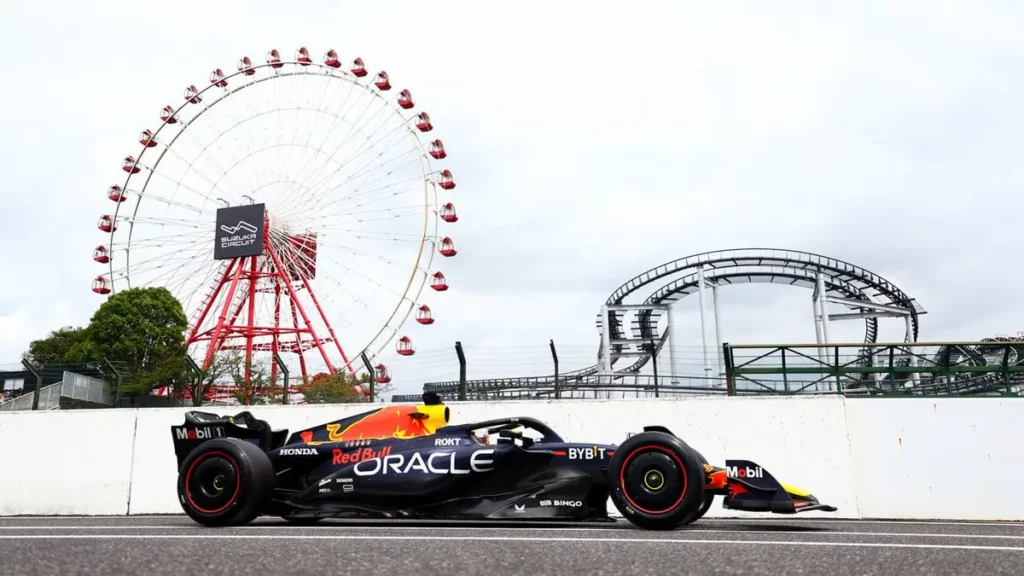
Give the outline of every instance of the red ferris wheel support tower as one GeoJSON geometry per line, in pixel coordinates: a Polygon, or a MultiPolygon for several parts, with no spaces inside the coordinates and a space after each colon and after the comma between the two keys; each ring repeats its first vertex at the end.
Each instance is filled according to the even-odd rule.
{"type": "MultiPolygon", "coordinates": [[[[308,373],[304,353],[315,348],[331,374],[337,373],[324,346],[334,344],[351,374],[355,376],[355,371],[320,303],[310,282],[316,275],[316,234],[286,235],[290,249],[282,252],[275,248],[271,233],[272,223],[263,204],[254,204],[219,209],[217,215],[217,236],[213,259],[225,262],[223,271],[203,305],[199,316],[186,340],[187,348],[202,342],[209,342],[201,368],[205,371],[209,369],[216,353],[225,350],[245,350],[245,382],[250,382],[253,352],[270,352],[273,356],[285,352],[298,354],[303,383],[308,382],[308,373]],[[259,325],[256,320],[258,294],[273,294],[273,325],[259,325]],[[309,314],[299,298],[299,291],[305,291],[328,335],[318,334],[309,314]],[[211,328],[199,330],[213,314],[217,314],[216,321],[211,328]],[[281,323],[283,306],[290,314],[290,325],[281,323]]],[[[270,379],[276,381],[278,365],[272,361],[270,379]]]]}

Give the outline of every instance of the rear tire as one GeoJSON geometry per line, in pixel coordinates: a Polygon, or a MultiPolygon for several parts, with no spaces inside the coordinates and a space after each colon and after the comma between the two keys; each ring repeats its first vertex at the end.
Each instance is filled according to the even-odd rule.
{"type": "Polygon", "coordinates": [[[259,515],[274,489],[275,477],[269,457],[256,444],[233,438],[210,440],[199,445],[185,458],[180,469],[177,486],[180,505],[186,514],[199,524],[212,527],[237,526],[249,523],[259,515]]]}
{"type": "Polygon", "coordinates": [[[705,500],[705,476],[702,459],[696,452],[677,437],[661,432],[644,432],[631,437],[618,446],[610,462],[608,472],[609,492],[613,503],[624,517],[638,527],[653,530],[672,530],[689,521],[699,512],[705,500]]]}

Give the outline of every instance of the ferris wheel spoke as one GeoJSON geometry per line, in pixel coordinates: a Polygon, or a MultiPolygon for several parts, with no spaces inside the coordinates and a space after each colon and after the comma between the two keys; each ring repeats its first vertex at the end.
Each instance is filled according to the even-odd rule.
{"type": "MultiPolygon", "coordinates": [[[[365,155],[369,152],[380,149],[373,145],[374,139],[380,129],[384,127],[387,123],[387,118],[381,125],[371,133],[365,137],[366,143],[344,159],[340,164],[346,167],[365,155]]],[[[408,134],[401,134],[400,131],[407,128],[403,118],[403,122],[393,127],[380,141],[396,133],[407,138],[408,134]]],[[[377,157],[380,157],[394,148],[404,139],[400,137],[395,139],[390,145],[386,146],[379,152],[377,157]]],[[[333,172],[327,176],[333,178],[333,172]]],[[[373,157],[371,156],[371,162],[373,157]]]]}
{"type": "MultiPolygon", "coordinates": [[[[351,109],[346,109],[345,106],[349,101],[350,97],[355,90],[351,89],[346,94],[345,98],[341,105],[341,109],[346,111],[343,115],[334,115],[334,119],[331,124],[324,138],[316,148],[323,149],[334,134],[338,127],[344,124],[343,120],[351,109]]],[[[359,91],[356,99],[352,104],[353,108],[365,98],[369,97],[371,103],[374,97],[366,91],[359,91]]],[[[309,167],[309,162],[313,162],[314,158],[310,158],[300,171],[305,172],[309,167]]],[[[312,140],[312,130],[306,140],[312,140]]],[[[323,168],[319,167],[310,174],[315,173],[323,168]]],[[[349,85],[351,88],[355,85],[349,85]]]]}
{"type": "MultiPolygon", "coordinates": [[[[370,232],[366,232],[359,234],[324,234],[322,237],[328,240],[320,240],[323,245],[342,250],[352,250],[344,247],[350,245],[355,241],[376,242],[386,242],[391,244],[402,243],[406,243],[410,245],[418,245],[424,240],[420,237],[415,237],[411,235],[401,235],[391,234],[384,236],[370,232]],[[347,242],[343,245],[339,242],[347,242]]],[[[353,254],[368,256],[375,260],[385,261],[397,264],[398,261],[386,259],[387,257],[378,255],[367,251],[352,251],[353,254]]]]}
{"type": "Polygon", "coordinates": [[[119,271],[115,271],[115,275],[127,277],[131,274],[141,275],[159,270],[168,269],[177,270],[178,266],[190,264],[200,252],[193,250],[177,250],[163,255],[157,258],[150,258],[144,261],[131,263],[123,268],[119,271]]]}
{"type": "MultiPolygon", "coordinates": [[[[414,204],[390,207],[388,208],[371,208],[363,210],[346,209],[341,215],[366,216],[370,216],[369,220],[375,220],[381,218],[415,216],[422,217],[424,212],[424,207],[422,201],[418,204],[414,204]]],[[[361,204],[355,204],[355,208],[361,208],[365,206],[389,199],[388,197],[383,197],[376,200],[365,202],[361,204]]],[[[414,187],[409,190],[416,190],[414,187]]]]}
{"type": "MultiPolygon", "coordinates": [[[[359,114],[350,124],[353,128],[352,133],[359,133],[357,125],[359,121],[374,102],[375,97],[371,95],[368,91],[362,91],[353,103],[351,108],[347,110],[343,118],[348,118],[348,112],[350,112],[365,100],[366,102],[359,114]]],[[[332,123],[331,129],[317,148],[323,148],[334,134],[337,127],[345,123],[344,120],[336,119],[336,122],[340,121],[340,124],[332,123]]],[[[342,148],[347,140],[347,138],[343,138],[336,148],[328,156],[333,157],[342,148]]],[[[317,164],[317,168],[310,173],[314,174],[323,168],[317,164]]]]}
{"type": "Polygon", "coordinates": [[[350,250],[352,245],[357,242],[372,243],[386,243],[393,245],[404,243],[411,245],[418,245],[422,242],[433,242],[433,237],[404,233],[392,232],[378,232],[367,229],[350,231],[328,230],[320,234],[320,242],[326,246],[339,250],[350,250]]]}
{"type": "MultiPolygon", "coordinates": [[[[207,201],[213,203],[217,203],[216,199],[185,184],[179,179],[177,179],[158,170],[156,170],[151,173],[171,183],[175,184],[175,188],[171,194],[172,199],[177,193],[179,188],[183,188],[187,191],[193,193],[207,201]]],[[[140,196],[145,195],[144,191],[140,196]]]]}
{"type": "MultiPolygon", "coordinates": [[[[337,198],[332,197],[331,204],[343,203],[358,196],[364,196],[378,192],[387,193],[381,195],[381,201],[391,199],[401,194],[413,192],[422,192],[424,183],[422,177],[412,176],[408,177],[408,178],[388,184],[365,189],[355,188],[346,194],[338,196],[337,198]]],[[[336,186],[317,196],[325,198],[341,190],[342,186],[336,186]]]]}
{"type": "MultiPolygon", "coordinates": [[[[281,249],[281,260],[287,265],[299,269],[314,269],[315,263],[307,256],[300,251],[295,250],[288,246],[282,244],[281,249]]],[[[352,300],[356,301],[366,306],[362,300],[343,283],[339,282],[338,287],[340,290],[350,296],[352,300]]],[[[325,295],[329,302],[333,302],[331,295],[325,295]]]]}
{"type": "Polygon", "coordinates": [[[393,197],[413,189],[411,186],[415,183],[417,189],[422,186],[422,181],[415,177],[411,177],[406,179],[382,185],[364,189],[356,188],[349,193],[338,199],[341,200],[350,200],[358,196],[363,196],[379,192],[389,192],[389,195],[393,197]],[[408,188],[401,188],[401,186],[409,186],[408,188]]]}
{"type": "MultiPolygon", "coordinates": [[[[327,185],[341,170],[346,168],[358,158],[371,151],[377,149],[372,143],[372,139],[376,132],[366,136],[366,140],[369,145],[365,145],[356,150],[356,151],[339,163],[339,167],[320,178],[314,185],[310,185],[310,188],[319,189],[327,185]]],[[[385,148],[378,155],[384,155],[402,141],[398,139],[392,145],[385,148]]],[[[354,176],[343,179],[343,183],[351,180],[354,176]]],[[[400,125],[394,129],[404,128],[404,125],[400,125]]],[[[410,153],[406,152],[406,158],[410,153]]],[[[339,152],[340,148],[334,152],[339,152]]],[[[357,168],[356,172],[360,171],[357,168]]],[[[373,157],[371,155],[371,162],[373,157]]]]}
{"type": "MultiPolygon", "coordinates": [[[[225,113],[232,122],[228,124],[229,128],[220,128],[220,123],[215,121],[211,122],[212,131],[216,134],[215,140],[219,140],[231,127],[239,127],[247,121],[273,112],[273,110],[263,111],[258,105],[255,112],[248,116],[233,114],[229,108],[225,113]]],[[[191,130],[184,130],[182,133],[186,135],[192,143],[201,149],[206,148],[211,144],[204,144],[203,141],[196,137],[196,130],[202,128],[195,128],[191,130]]],[[[204,155],[204,160],[209,163],[218,171],[223,174],[227,171],[220,163],[213,159],[208,155],[204,155]]],[[[183,160],[184,156],[179,155],[183,160]]]]}
{"type": "MultiPolygon", "coordinates": [[[[350,89],[346,92],[344,101],[342,104],[342,110],[353,92],[351,89],[352,85],[342,82],[333,83],[334,90],[331,94],[330,98],[327,97],[328,89],[333,86],[330,84],[325,84],[323,93],[321,95],[316,116],[314,120],[314,125],[319,125],[321,110],[323,103],[337,96],[338,89],[343,86],[348,86],[350,89]]],[[[335,114],[329,114],[332,118],[331,125],[323,142],[314,148],[320,153],[324,145],[330,138],[338,126],[343,124],[343,116],[335,114]]],[[[319,155],[309,156],[298,173],[303,173],[310,167],[310,163],[316,160],[319,155]]],[[[315,131],[309,130],[304,145],[309,146],[313,139],[315,131]]],[[[300,186],[305,186],[304,181],[300,186]]]]}
{"type": "MultiPolygon", "coordinates": [[[[196,266],[202,265],[197,258],[212,250],[208,247],[198,244],[194,244],[186,247],[175,247],[157,254],[145,254],[141,257],[126,258],[126,264],[121,270],[125,278],[133,274],[141,276],[156,270],[164,269],[179,270],[178,261],[183,265],[192,264],[196,266]]],[[[132,251],[125,253],[130,256],[136,253],[132,251]]]]}
{"type": "MultiPolygon", "coordinates": [[[[345,170],[350,159],[346,158],[335,162],[336,168],[324,174],[321,173],[328,167],[328,163],[317,163],[316,169],[311,171],[305,176],[301,182],[302,186],[315,190],[320,188],[330,181],[338,174],[345,170]]],[[[348,142],[346,138],[346,140],[338,144],[336,148],[329,153],[325,153],[323,149],[326,144],[325,142],[317,149],[319,155],[323,155],[329,158],[335,158],[348,142]]],[[[299,192],[298,187],[283,201],[287,204],[295,200],[295,195],[299,192]]],[[[353,130],[353,133],[360,133],[369,143],[371,136],[362,134],[357,130],[353,130]]],[[[305,166],[302,171],[305,172],[305,166]]]]}
{"type": "MultiPolygon", "coordinates": [[[[271,110],[258,110],[247,116],[239,118],[233,123],[222,129],[218,127],[212,131],[215,135],[210,142],[202,145],[191,159],[173,150],[172,146],[168,148],[176,157],[186,163],[186,171],[194,172],[204,180],[212,185],[214,189],[222,189],[221,180],[230,173],[238,174],[234,170],[239,164],[262,152],[267,151],[274,146],[279,153],[281,148],[291,146],[302,147],[308,145],[300,145],[296,142],[281,143],[278,138],[278,143],[260,148],[245,155],[226,168],[220,164],[210,159],[208,151],[231,133],[251,122],[255,122],[268,115],[275,114],[278,118],[278,126],[284,113],[295,112],[298,118],[304,112],[313,114],[317,116],[326,115],[338,117],[338,115],[318,109],[299,105],[271,110]],[[200,161],[208,162],[220,174],[215,177],[196,167],[200,161]]],[[[314,152],[314,156],[322,150],[316,148],[308,147],[306,149],[314,152]]],[[[253,187],[243,183],[236,188],[247,189],[253,187]]],[[[328,163],[337,161],[328,156],[328,163]]],[[[203,196],[208,200],[214,200],[208,195],[203,196]]],[[[276,163],[280,164],[280,154],[276,163]]],[[[194,142],[200,141],[193,137],[194,142]]],[[[170,178],[177,182],[181,180],[170,178]]]]}
{"type": "MultiPolygon", "coordinates": [[[[408,126],[404,122],[393,127],[391,131],[384,135],[381,139],[382,142],[389,142],[391,143],[383,147],[375,158],[378,158],[395,149],[405,140],[409,138],[407,130],[408,126]],[[396,135],[393,141],[385,140],[396,135]]],[[[350,164],[361,158],[371,151],[380,149],[373,146],[364,146],[342,162],[346,165],[350,164]]],[[[365,164],[358,165],[356,173],[360,172],[364,167],[373,161],[374,156],[369,156],[365,164]]],[[[409,156],[408,152],[403,152],[401,157],[405,157],[409,156]]],[[[420,155],[417,153],[414,157],[419,159],[420,155]]]]}
{"type": "MultiPolygon", "coordinates": [[[[176,158],[185,164],[185,174],[194,173],[202,179],[210,183],[214,184],[214,189],[217,189],[216,180],[211,176],[207,175],[205,170],[200,169],[196,162],[202,159],[206,149],[200,151],[195,158],[189,159],[184,156],[171,147],[166,149],[176,158]]],[[[193,189],[187,187],[190,191],[194,191],[201,195],[207,200],[214,202],[213,197],[199,192],[193,189]]],[[[165,177],[176,182],[180,186],[185,187],[182,183],[183,178],[177,179],[168,175],[165,177]]],[[[160,176],[165,176],[161,172],[160,176]]]]}
{"type": "MultiPolygon", "coordinates": [[[[352,122],[353,128],[349,133],[345,135],[333,150],[329,156],[333,157],[343,150],[356,135],[362,136],[369,141],[372,135],[365,135],[364,128],[369,121],[365,124],[359,126],[359,121],[374,102],[376,98],[371,98],[358,117],[352,122]]],[[[385,106],[380,106],[371,118],[371,120],[381,113],[388,110],[385,106]]],[[[310,173],[310,177],[322,170],[324,166],[318,165],[317,170],[310,173]]],[[[308,184],[308,179],[303,181],[308,184]]],[[[314,189],[317,186],[309,186],[314,189]]]]}
{"type": "Polygon", "coordinates": [[[160,236],[152,236],[130,241],[126,238],[125,240],[111,243],[110,248],[110,252],[117,252],[126,251],[130,247],[135,249],[146,248],[158,248],[169,245],[190,245],[195,243],[199,236],[205,238],[209,238],[209,231],[193,231],[191,232],[177,233],[160,236]]]}
{"type": "Polygon", "coordinates": [[[144,217],[133,217],[125,219],[134,225],[147,224],[162,227],[180,228],[179,227],[196,229],[197,230],[204,226],[204,222],[199,220],[172,218],[144,217]]]}
{"type": "MultiPolygon", "coordinates": [[[[407,154],[405,155],[389,158],[375,165],[370,165],[364,166],[346,177],[340,182],[336,184],[330,184],[329,180],[318,183],[319,189],[314,191],[314,198],[323,198],[332,192],[342,188],[353,182],[361,182],[371,173],[370,170],[387,170],[384,177],[385,178],[392,176],[395,172],[416,164],[421,160],[417,157],[410,158],[407,154]],[[390,164],[404,160],[404,163],[397,166],[387,166],[390,164]]],[[[342,200],[350,198],[351,195],[342,196],[342,200]]],[[[354,189],[359,190],[357,185],[354,189]]]]}
{"type": "MultiPolygon", "coordinates": [[[[169,207],[178,208],[200,215],[210,215],[214,212],[205,208],[199,207],[183,202],[175,201],[169,198],[164,197],[154,192],[151,192],[146,195],[146,200],[162,203],[169,207]]],[[[141,193],[130,190],[125,190],[125,195],[135,195],[141,197],[141,193]]]]}
{"type": "MultiPolygon", "coordinates": [[[[293,110],[301,110],[302,107],[296,106],[277,110],[257,111],[250,115],[237,120],[226,128],[214,130],[215,136],[208,142],[200,147],[191,158],[179,153],[175,153],[176,157],[183,161],[186,165],[186,174],[193,172],[212,186],[214,190],[220,190],[224,195],[228,192],[220,187],[220,182],[242,162],[252,157],[255,153],[251,152],[226,168],[214,165],[215,169],[219,170],[220,174],[215,177],[207,175],[204,170],[200,170],[196,165],[201,161],[216,164],[209,160],[208,152],[217,145],[232,132],[237,130],[251,122],[255,122],[270,114],[282,115],[286,112],[293,110]]],[[[207,200],[214,201],[209,195],[203,195],[207,200]]],[[[266,151],[269,147],[265,147],[256,151],[266,151]]],[[[286,145],[279,142],[276,146],[286,145]]],[[[247,185],[239,188],[246,189],[247,185]]]]}
{"type": "MultiPolygon", "coordinates": [[[[340,268],[368,282],[375,287],[390,292],[395,295],[404,298],[405,294],[383,285],[379,283],[374,279],[363,274],[354,268],[348,266],[332,258],[328,260],[340,268]]],[[[313,259],[298,250],[293,249],[287,239],[283,239],[278,241],[280,242],[281,249],[290,254],[292,259],[297,262],[301,262],[304,266],[314,267],[318,264],[313,259]]],[[[375,259],[391,263],[390,259],[378,256],[375,259]]],[[[355,254],[359,253],[347,248],[345,251],[355,254]]]]}
{"type": "Polygon", "coordinates": [[[383,195],[373,200],[367,200],[361,204],[355,203],[351,204],[340,200],[333,200],[320,204],[292,210],[284,213],[289,220],[301,219],[310,222],[321,222],[325,225],[343,223],[353,223],[365,221],[387,219],[391,217],[407,218],[416,217],[422,218],[426,209],[422,203],[416,207],[398,206],[391,208],[374,208],[370,210],[357,210],[369,204],[375,204],[397,200],[398,196],[408,193],[418,193],[422,199],[422,191],[418,185],[404,190],[400,190],[387,195],[383,195]],[[364,215],[376,215],[376,218],[359,218],[364,215]]]}
{"type": "Polygon", "coordinates": [[[294,215],[305,215],[305,221],[309,223],[321,223],[325,226],[331,226],[345,224],[357,224],[397,220],[398,219],[415,218],[421,221],[424,215],[424,209],[421,205],[414,207],[400,207],[392,209],[370,210],[362,211],[346,210],[329,213],[321,211],[311,211],[305,210],[294,215]]]}
{"type": "Polygon", "coordinates": [[[181,258],[165,262],[158,266],[143,266],[138,270],[134,265],[125,268],[121,277],[133,286],[163,286],[174,294],[180,294],[182,288],[198,275],[201,268],[196,265],[197,254],[192,258],[181,258]]]}
{"type": "MultiPolygon", "coordinates": [[[[305,148],[301,145],[292,143],[285,143],[265,146],[251,151],[246,155],[241,157],[233,164],[228,169],[216,182],[214,186],[219,186],[221,180],[240,165],[269,150],[281,148],[305,148]]],[[[255,185],[241,186],[240,188],[245,190],[250,194],[257,192],[270,185],[277,184],[293,184],[297,186],[302,186],[293,178],[279,178],[268,182],[263,178],[263,184],[255,185]]]]}
{"type": "MultiPolygon", "coordinates": [[[[364,179],[352,187],[352,191],[342,196],[339,200],[350,200],[358,196],[391,190],[391,194],[395,195],[415,190],[421,189],[423,183],[422,179],[414,177],[406,180],[398,180],[388,184],[366,188],[363,187],[372,185],[391,178],[392,173],[390,172],[374,180],[368,181],[364,179]],[[403,185],[410,185],[406,188],[397,188],[403,185]]],[[[416,161],[414,160],[401,167],[405,167],[416,161]]]]}

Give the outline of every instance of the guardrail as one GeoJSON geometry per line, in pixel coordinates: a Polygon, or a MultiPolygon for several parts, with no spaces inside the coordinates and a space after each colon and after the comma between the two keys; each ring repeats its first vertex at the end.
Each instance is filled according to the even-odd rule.
{"type": "Polygon", "coordinates": [[[811,392],[853,395],[984,395],[1019,396],[1024,389],[1024,341],[986,341],[975,342],[844,344],[808,345],[723,345],[727,377],[731,389],[759,389],[769,393],[796,394],[811,392]]]}
{"type": "MultiPolygon", "coordinates": [[[[447,400],[555,398],[599,398],[610,393],[624,397],[714,395],[746,396],[751,395],[838,394],[853,396],[1019,396],[1024,395],[1024,339],[999,338],[978,341],[948,342],[730,345],[723,344],[724,378],[689,375],[655,375],[626,372],[603,374],[589,368],[559,375],[552,345],[555,375],[472,380],[466,379],[465,360],[460,356],[460,380],[424,383],[422,390],[437,393],[447,400]]],[[[421,396],[407,394],[392,396],[397,401],[413,401],[421,396]]]]}
{"type": "MultiPolygon", "coordinates": [[[[697,376],[658,376],[628,373],[627,374],[570,376],[556,379],[552,377],[528,377],[473,380],[466,391],[466,398],[475,400],[524,399],[579,399],[649,397],[680,397],[696,395],[724,395],[728,392],[725,378],[712,378],[697,376]]],[[[458,381],[428,383],[424,385],[424,392],[435,392],[448,401],[458,399],[460,388],[463,384],[458,381]]],[[[420,398],[413,395],[395,395],[394,398],[420,398]]],[[[759,393],[757,389],[752,389],[752,393],[759,393]]]]}

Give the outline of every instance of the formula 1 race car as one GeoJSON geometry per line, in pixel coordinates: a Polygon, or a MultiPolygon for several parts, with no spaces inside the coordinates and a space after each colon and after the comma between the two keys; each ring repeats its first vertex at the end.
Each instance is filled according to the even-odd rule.
{"type": "Polygon", "coordinates": [[[247,523],[260,516],[277,516],[301,524],[329,517],[413,518],[418,519],[612,521],[607,512],[607,498],[630,523],[645,529],[673,529],[701,518],[720,494],[725,509],[787,514],[813,510],[836,511],[835,507],[820,504],[811,493],[780,483],[762,467],[748,460],[727,460],[724,467],[711,466],[700,454],[663,426],[648,426],[617,445],[568,443],[547,425],[530,417],[512,417],[460,425],[449,425],[450,409],[428,392],[422,405],[387,406],[293,433],[272,428],[246,411],[230,417],[196,411],[186,412],[184,425],[170,427],[179,468],[177,488],[180,503],[188,517],[205,526],[233,526],[247,523]]]}

